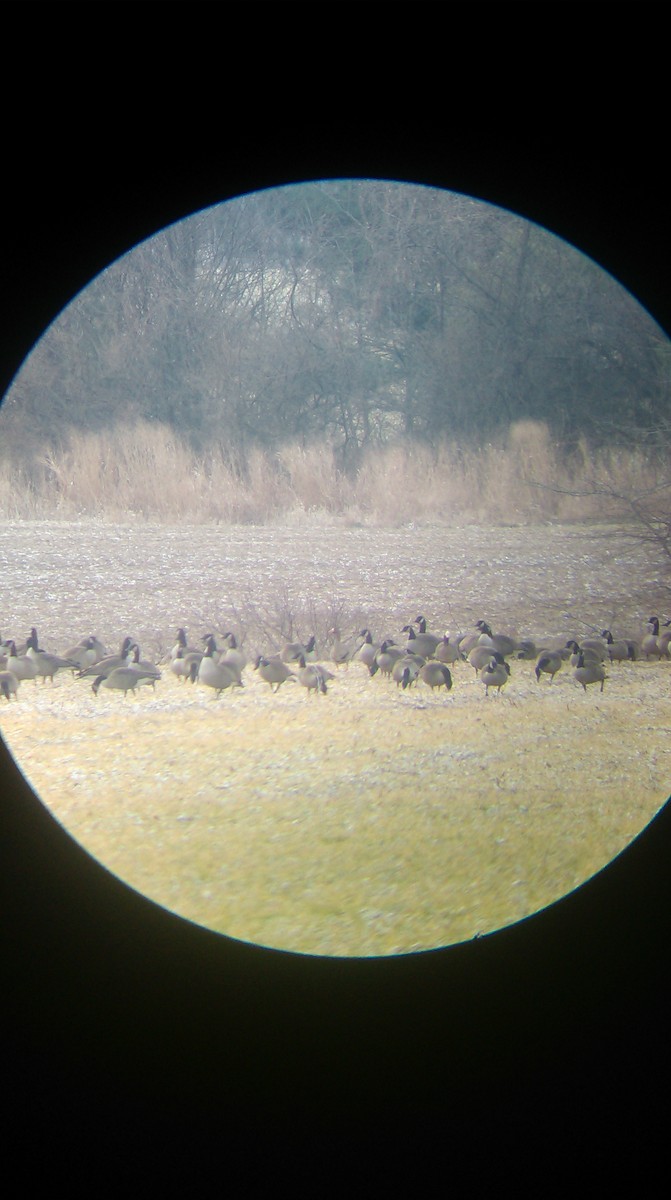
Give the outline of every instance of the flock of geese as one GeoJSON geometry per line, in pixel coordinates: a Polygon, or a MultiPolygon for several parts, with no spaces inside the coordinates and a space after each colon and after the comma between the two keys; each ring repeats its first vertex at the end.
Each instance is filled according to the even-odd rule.
{"type": "MultiPolygon", "coordinates": [[[[338,669],[360,661],[371,675],[389,676],[402,690],[421,682],[433,690],[452,688],[451,667],[460,662],[471,666],[488,695],[491,688],[499,694],[510,678],[510,660],[530,660],[538,683],[545,676],[550,684],[566,664],[585,692],[591,684],[604,691],[607,664],[624,661],[671,659],[671,619],[649,618],[643,635],[639,640],[615,639],[607,628],[597,637],[540,646],[528,638],[517,639],[494,631],[483,619],[468,632],[455,636],[428,631],[426,617],[419,615],[402,629],[400,635],[377,642],[366,628],[343,640],[336,628],[329,631],[329,647],[320,660],[314,635],[306,642],[286,643],[280,651],[255,656],[251,665],[276,694],[287,681],[305,687],[307,695],[325,694],[336,674],[325,665],[326,661],[338,669]]],[[[0,693],[6,700],[17,699],[21,682],[52,680],[60,670],[90,681],[95,696],[102,689],[127,693],[141,686],[155,686],[162,676],[162,666],[183,682],[209,687],[217,697],[227,690],[243,687],[243,673],[251,662],[232,632],[225,633],[219,645],[214,633],[205,633],[197,646],[189,646],[184,627],[177,631],[175,645],[161,664],[141,659],[139,644],[129,636],[123,638],[118,654],[110,654],[95,635],[87,636],[60,655],[42,648],[35,627],[18,650],[14,639],[0,639],[0,693]]]]}

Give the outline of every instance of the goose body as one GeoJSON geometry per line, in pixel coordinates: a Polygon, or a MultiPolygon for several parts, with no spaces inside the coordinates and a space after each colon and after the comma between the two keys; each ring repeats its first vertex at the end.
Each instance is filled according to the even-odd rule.
{"type": "Polygon", "coordinates": [[[398,687],[400,686],[405,689],[415,683],[419,675],[420,669],[424,666],[426,661],[423,657],[413,654],[406,653],[397,659],[392,668],[392,677],[398,687]]]}
{"type": "Polygon", "coordinates": [[[614,640],[611,630],[604,630],[602,636],[606,641],[606,652],[611,662],[618,662],[632,660],[636,658],[636,649],[634,643],[623,639],[614,640]]]}
{"type": "Polygon", "coordinates": [[[219,663],[227,664],[234,667],[237,671],[240,677],[247,664],[247,657],[240,647],[234,634],[230,632],[224,635],[224,639],[227,643],[226,647],[219,656],[219,663]]]}
{"type": "Polygon", "coordinates": [[[427,662],[419,669],[419,678],[430,687],[432,691],[444,687],[449,691],[452,687],[452,676],[446,664],[434,659],[427,662]]]}
{"type": "Polygon", "coordinates": [[[123,692],[125,698],[128,691],[133,691],[142,684],[143,678],[140,673],[129,666],[118,666],[105,675],[98,675],[92,685],[92,690],[97,697],[100,687],[111,690],[118,690],[123,692]]]}
{"type": "Polygon", "coordinates": [[[316,638],[312,634],[305,644],[298,641],[285,643],[280,652],[280,658],[284,663],[298,662],[301,656],[307,661],[315,654],[316,638]]]}
{"type": "Polygon", "coordinates": [[[311,663],[306,665],[304,656],[300,655],[298,662],[298,667],[297,678],[300,684],[305,687],[307,696],[312,692],[316,695],[319,693],[326,695],[328,691],[327,684],[328,680],[333,679],[333,674],[318,664],[311,663]]]}
{"type": "Polygon", "coordinates": [[[151,686],[155,691],[155,682],[161,678],[161,671],[155,664],[149,661],[140,659],[140,647],[135,643],[133,647],[132,655],[128,664],[128,668],[136,672],[140,677],[140,683],[151,686]]]}
{"type": "Polygon", "coordinates": [[[203,655],[203,651],[186,649],[180,645],[176,649],[175,655],[171,660],[169,664],[169,669],[174,676],[184,682],[185,680],[193,681],[192,674],[192,667],[195,666],[196,673],[203,655]]]}
{"type": "Polygon", "coordinates": [[[18,701],[18,690],[20,685],[20,681],[11,670],[4,669],[0,671],[0,694],[9,702],[13,696],[18,701]]]}
{"type": "Polygon", "coordinates": [[[564,661],[559,651],[549,651],[545,650],[540,652],[537,658],[534,671],[537,681],[540,681],[541,674],[546,674],[550,676],[549,683],[551,684],[555,675],[561,668],[564,661]]]}
{"type": "Polygon", "coordinates": [[[494,657],[491,657],[490,661],[481,669],[479,678],[485,686],[485,694],[488,695],[489,689],[491,687],[495,688],[500,695],[501,688],[508,682],[510,674],[510,669],[508,665],[505,661],[501,662],[494,657]]]}
{"type": "Polygon", "coordinates": [[[457,642],[451,641],[450,635],[446,633],[438,642],[434,655],[436,660],[445,664],[452,664],[459,661],[465,661],[466,658],[457,642]]]}
{"type": "Polygon", "coordinates": [[[62,670],[78,671],[79,667],[77,663],[70,659],[47,652],[39,648],[36,631],[33,630],[27,642],[27,647],[26,655],[32,659],[36,667],[37,675],[45,682],[48,677],[53,683],[55,674],[62,670]]]}
{"type": "Polygon", "coordinates": [[[580,652],[578,656],[578,662],[573,672],[573,676],[581,685],[586,693],[587,686],[596,683],[600,683],[600,692],[604,691],[604,683],[607,677],[603,663],[595,659],[588,659],[584,652],[580,652]]]}
{"type": "MultiPolygon", "coordinates": [[[[216,645],[213,635],[205,635],[206,648],[202,658],[197,666],[196,677],[199,683],[212,688],[218,696],[230,687],[243,687],[239,673],[232,664],[223,664],[215,661],[216,645]]],[[[193,673],[196,666],[195,662],[191,668],[193,673]]]]}
{"type": "Polygon", "coordinates": [[[441,640],[439,636],[426,632],[416,632],[413,625],[407,625],[403,627],[402,632],[407,633],[407,643],[405,648],[408,652],[416,654],[426,659],[431,658],[435,652],[441,640]]]}
{"type": "Polygon", "coordinates": [[[79,677],[96,677],[101,676],[105,677],[118,667],[124,667],[128,665],[133,652],[134,643],[131,637],[127,636],[123,639],[119,654],[107,656],[88,667],[79,671],[79,677]]]}
{"type": "Polygon", "coordinates": [[[494,634],[490,626],[485,621],[477,621],[476,626],[480,631],[480,637],[478,640],[478,645],[486,646],[493,650],[495,650],[505,658],[514,655],[518,649],[518,644],[516,640],[504,634],[494,634]]]}
{"type": "Polygon", "coordinates": [[[254,666],[262,679],[270,685],[272,691],[276,693],[284,682],[291,680],[296,680],[296,675],[280,657],[269,658],[259,655],[256,660],[254,666]]]}
{"type": "Polygon", "coordinates": [[[37,681],[38,673],[37,666],[32,656],[26,655],[17,655],[16,648],[14,641],[10,641],[7,645],[7,651],[5,666],[19,681],[28,680],[32,680],[37,681]]]}

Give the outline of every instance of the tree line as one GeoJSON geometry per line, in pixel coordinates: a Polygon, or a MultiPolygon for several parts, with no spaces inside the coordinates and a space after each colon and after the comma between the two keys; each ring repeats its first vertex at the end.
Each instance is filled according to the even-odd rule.
{"type": "Polygon", "coordinates": [[[93,433],[138,420],[173,427],[198,453],[214,445],[226,446],[243,462],[250,448],[275,449],[286,443],[330,442],[345,470],[355,469],[363,452],[405,438],[475,447],[490,445],[517,420],[541,421],[568,452],[583,438],[598,447],[632,435],[643,440],[671,419],[670,356],[667,335],[631,295],[589,258],[541,228],[508,212],[461,195],[409,184],[347,179],[295,185],[259,192],[201,211],[143,242],[104,271],[59,315],[28,357],[4,400],[0,453],[34,455],[64,439],[71,429],[93,433]]]}

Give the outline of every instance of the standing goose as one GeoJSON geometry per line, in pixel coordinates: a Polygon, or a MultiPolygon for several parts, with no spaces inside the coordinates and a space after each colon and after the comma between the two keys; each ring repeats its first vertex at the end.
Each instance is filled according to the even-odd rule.
{"type": "Polygon", "coordinates": [[[500,695],[501,688],[508,682],[510,674],[510,668],[506,661],[501,662],[492,656],[488,664],[483,667],[480,672],[480,680],[485,686],[485,693],[488,697],[489,688],[494,687],[500,695]]]}
{"type": "Polygon", "coordinates": [[[606,652],[611,662],[618,662],[632,660],[636,658],[636,649],[633,642],[622,639],[615,641],[610,630],[604,630],[602,636],[606,641],[606,652]]]}
{"type": "Polygon", "coordinates": [[[195,665],[196,675],[198,666],[203,656],[203,652],[199,650],[192,650],[186,649],[180,645],[176,649],[176,653],[169,663],[169,669],[174,676],[184,682],[188,680],[193,682],[192,671],[192,666],[195,665]]]}
{"type": "Polygon", "coordinates": [[[426,632],[416,632],[413,625],[407,625],[403,627],[402,632],[407,633],[407,643],[405,648],[407,652],[416,654],[426,659],[432,658],[442,638],[426,632]]]}
{"type": "Polygon", "coordinates": [[[362,644],[356,652],[354,658],[358,661],[362,662],[369,670],[375,661],[375,657],[379,648],[379,645],[374,644],[370,630],[366,628],[362,630],[360,635],[364,639],[362,644]]]}
{"type": "Polygon", "coordinates": [[[426,658],[432,655],[442,639],[439,635],[432,633],[427,630],[427,619],[421,614],[417,616],[412,624],[417,626],[418,634],[416,635],[424,639],[425,647],[433,646],[426,658]]]}
{"type": "Polygon", "coordinates": [[[349,663],[360,647],[362,643],[362,634],[356,634],[346,640],[341,639],[337,626],[329,630],[328,636],[332,637],[333,641],[331,646],[330,659],[338,666],[343,665],[348,668],[349,663]]]}
{"type": "Polygon", "coordinates": [[[490,626],[484,621],[481,620],[476,623],[476,627],[480,630],[480,637],[478,641],[478,645],[488,646],[490,649],[495,650],[506,658],[515,654],[518,649],[518,644],[516,640],[504,634],[494,634],[490,626]]]}
{"type": "Polygon", "coordinates": [[[600,691],[603,692],[604,688],[604,683],[607,677],[602,662],[595,659],[588,659],[584,652],[581,651],[578,656],[578,662],[573,672],[573,676],[581,685],[586,693],[588,684],[600,683],[600,691]]]}
{"type": "Polygon", "coordinates": [[[77,663],[80,669],[82,670],[97,663],[105,656],[106,652],[103,646],[95,636],[90,636],[82,639],[80,642],[66,650],[64,657],[68,658],[77,663]]]}
{"type": "Polygon", "coordinates": [[[205,635],[206,648],[203,656],[199,664],[192,663],[191,670],[198,682],[212,688],[218,697],[225,690],[231,687],[240,687],[244,686],[238,672],[232,664],[223,664],[215,661],[216,647],[215,638],[211,635],[205,635]]]}
{"type": "Polygon", "coordinates": [[[19,681],[28,680],[32,679],[37,682],[38,673],[37,666],[33,658],[28,655],[17,655],[15,643],[12,639],[7,645],[8,653],[6,659],[6,669],[12,672],[19,681]]]}
{"type": "Polygon", "coordinates": [[[655,658],[669,657],[668,640],[665,635],[660,635],[660,621],[658,617],[653,616],[648,619],[648,623],[649,630],[642,640],[641,645],[641,650],[646,659],[655,658]]]}
{"type": "Polygon", "coordinates": [[[445,664],[452,664],[459,661],[466,661],[466,657],[457,643],[450,640],[450,635],[446,632],[443,637],[439,641],[434,654],[436,660],[445,664]]]}
{"type": "Polygon", "coordinates": [[[12,696],[18,700],[18,690],[20,685],[20,681],[11,670],[4,669],[0,671],[0,694],[9,702],[12,696]]]}
{"type": "Polygon", "coordinates": [[[595,649],[593,644],[583,643],[579,644],[575,639],[570,639],[566,644],[565,648],[570,654],[570,664],[574,668],[578,666],[581,654],[585,662],[590,662],[603,663],[605,655],[605,646],[603,654],[601,649],[595,649]]]}
{"type": "Polygon", "coordinates": [[[37,675],[45,682],[49,677],[53,684],[55,674],[62,670],[79,671],[79,664],[70,659],[49,653],[39,648],[36,631],[33,629],[27,641],[27,649],[26,654],[34,661],[37,671],[37,675]]]}
{"type": "Polygon", "coordinates": [[[452,677],[448,667],[443,663],[437,660],[430,660],[423,665],[419,670],[419,678],[430,687],[432,691],[444,687],[449,691],[452,687],[452,677]]]}
{"type": "Polygon", "coordinates": [[[235,634],[230,632],[223,635],[227,645],[226,649],[219,655],[219,662],[234,666],[241,677],[243,671],[247,664],[247,657],[238,644],[235,634]]]}
{"type": "Polygon", "coordinates": [[[284,682],[291,680],[296,680],[296,676],[287,665],[279,657],[269,658],[259,655],[254,664],[254,669],[258,671],[261,678],[269,684],[272,692],[276,693],[284,682]]]}

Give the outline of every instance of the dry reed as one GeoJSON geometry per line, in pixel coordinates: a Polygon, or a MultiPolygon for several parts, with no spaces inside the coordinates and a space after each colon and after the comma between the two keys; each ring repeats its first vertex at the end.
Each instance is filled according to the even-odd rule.
{"type": "Polygon", "coordinates": [[[443,440],[433,446],[408,439],[364,452],[354,475],[340,469],[333,444],[286,445],[276,452],[253,449],[247,456],[221,445],[200,456],[167,427],[143,422],[97,434],[72,430],[64,445],[20,466],[0,457],[0,517],[4,519],[76,519],[90,516],[107,521],[131,519],[199,524],[257,524],[319,518],[370,525],[498,523],[528,523],[616,518],[627,513],[626,497],[663,494],[671,488],[662,455],[655,459],[638,448],[606,448],[592,454],[583,440],[569,457],[553,441],[545,424],[524,420],[512,425],[505,440],[473,450],[443,440]]]}

